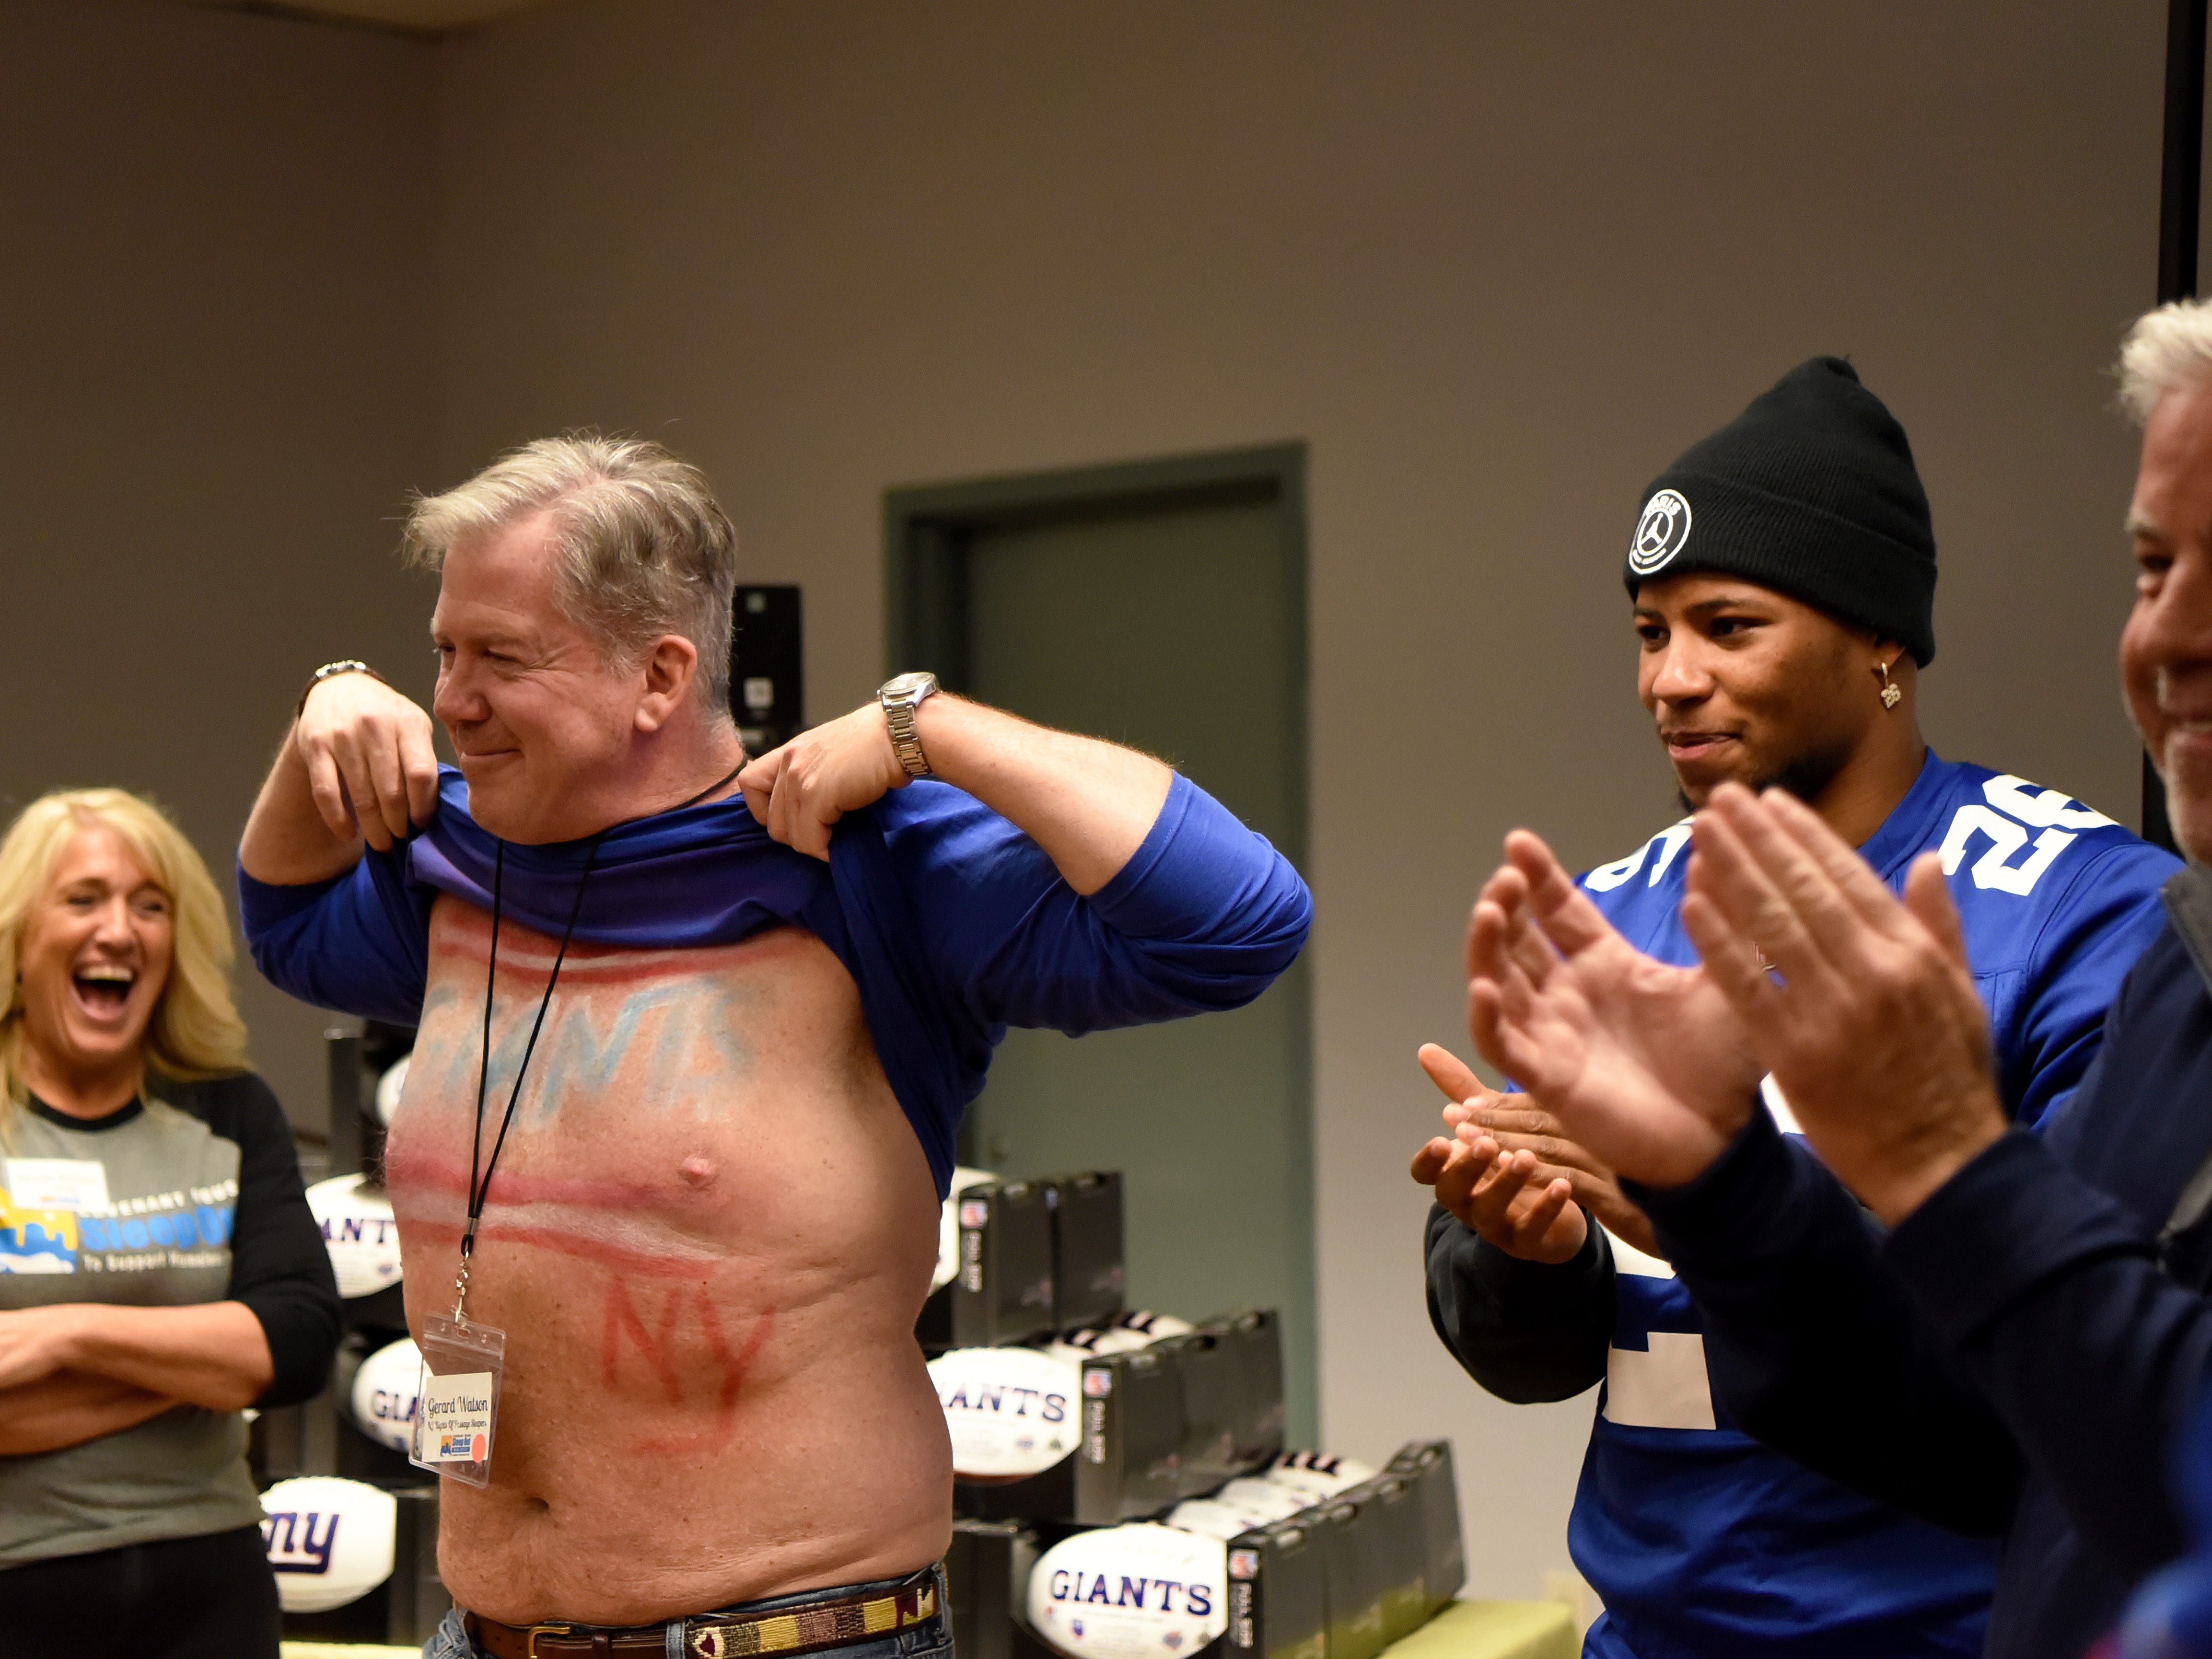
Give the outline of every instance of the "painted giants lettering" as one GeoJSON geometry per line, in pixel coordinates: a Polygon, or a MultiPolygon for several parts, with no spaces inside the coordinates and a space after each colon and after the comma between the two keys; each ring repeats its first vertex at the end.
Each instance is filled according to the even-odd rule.
{"type": "MultiPolygon", "coordinates": [[[[624,1109],[710,1111],[757,1062],[748,1033],[760,1024],[767,994],[746,969],[793,945],[773,933],[731,946],[640,951],[577,941],[572,946],[524,1089],[515,1129],[543,1131],[569,1110],[613,1103],[624,1109]]],[[[483,1039],[483,972],[489,937],[489,917],[453,900],[441,900],[433,915],[431,977],[399,1118],[473,1103],[483,1039]]],[[[510,922],[502,927],[488,1094],[502,1102],[520,1066],[555,951],[553,941],[510,922]]]]}

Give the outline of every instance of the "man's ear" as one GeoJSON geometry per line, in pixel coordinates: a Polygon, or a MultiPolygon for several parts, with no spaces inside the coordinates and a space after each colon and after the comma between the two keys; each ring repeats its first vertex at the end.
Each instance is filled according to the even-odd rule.
{"type": "Polygon", "coordinates": [[[663,635],[653,643],[641,666],[641,693],[634,719],[637,730],[646,732],[655,732],[665,726],[690,695],[698,676],[698,651],[689,639],[673,634],[663,635]]]}

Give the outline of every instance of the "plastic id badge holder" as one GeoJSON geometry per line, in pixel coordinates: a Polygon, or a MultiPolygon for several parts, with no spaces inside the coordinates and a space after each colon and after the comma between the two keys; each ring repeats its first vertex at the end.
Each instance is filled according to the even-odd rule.
{"type": "Polygon", "coordinates": [[[500,1328],[434,1314],[427,1318],[419,1343],[422,1361],[410,1462],[435,1474],[478,1487],[487,1486],[503,1365],[505,1334],[500,1328]]]}

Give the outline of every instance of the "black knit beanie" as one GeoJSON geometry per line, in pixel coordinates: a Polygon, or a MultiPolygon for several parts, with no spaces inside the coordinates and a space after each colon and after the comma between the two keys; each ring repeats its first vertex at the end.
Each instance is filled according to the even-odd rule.
{"type": "Polygon", "coordinates": [[[1937,570],[1930,514],[1904,429],[1844,360],[1816,356],[1790,372],[1730,423],[1688,449],[1650,485],[1627,556],[1624,580],[1632,598],[1645,580],[1702,570],[1735,574],[1903,644],[1923,666],[1936,653],[1931,611],[1937,570]]]}

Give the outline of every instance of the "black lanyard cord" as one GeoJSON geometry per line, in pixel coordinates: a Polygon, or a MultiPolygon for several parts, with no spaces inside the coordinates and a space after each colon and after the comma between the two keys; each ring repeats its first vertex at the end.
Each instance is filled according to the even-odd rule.
{"type": "MultiPolygon", "coordinates": [[[[504,839],[495,840],[491,937],[488,955],[487,985],[465,1228],[459,1249],[464,1276],[473,1251],[474,1241],[491,1180],[516,1112],[528,1065],[545,1020],[568,949],[572,940],[600,845],[613,825],[591,837],[574,901],[488,1164],[480,1166],[482,1128],[487,1093],[497,946],[503,909],[504,839]]],[[[734,780],[745,763],[739,765],[671,811],[679,811],[696,804],[734,780]]]]}
{"type": "Polygon", "coordinates": [[[516,1076],[489,1159],[478,1179],[482,1127],[488,1084],[493,995],[495,981],[497,945],[503,907],[504,840],[496,842],[491,939],[489,952],[483,1033],[472,1149],[466,1228],[460,1246],[464,1266],[472,1255],[474,1239],[491,1180],[516,1112],[525,1078],[573,936],[605,830],[591,839],[569,916],[516,1076]]]}

